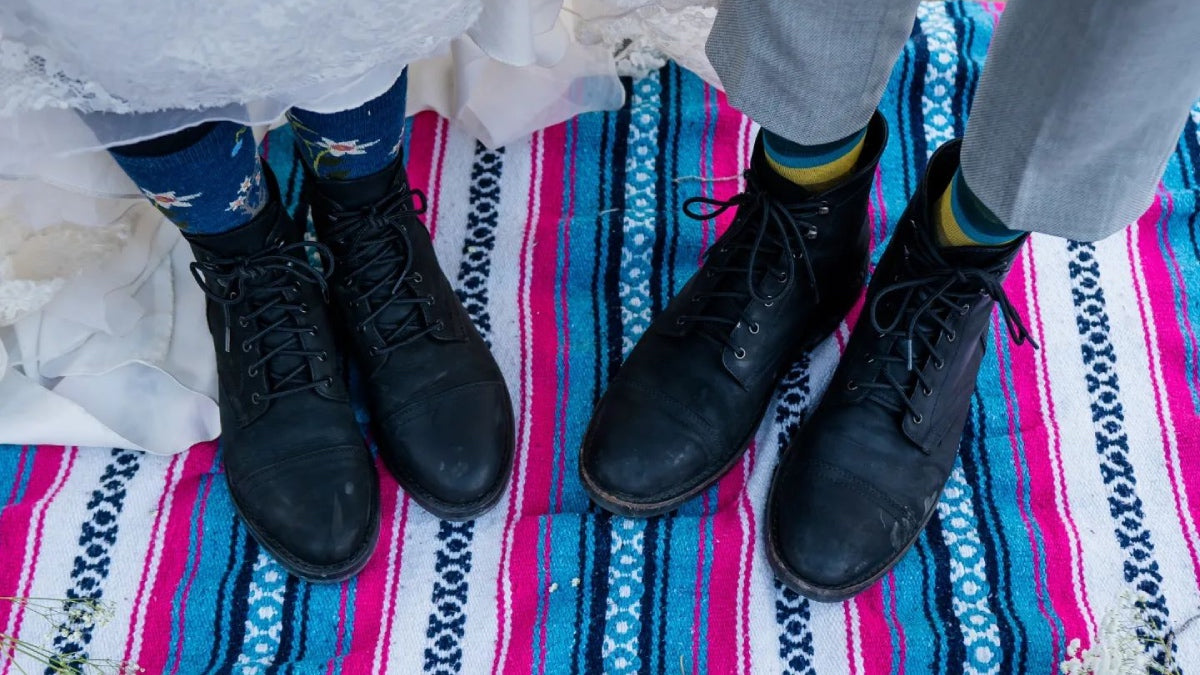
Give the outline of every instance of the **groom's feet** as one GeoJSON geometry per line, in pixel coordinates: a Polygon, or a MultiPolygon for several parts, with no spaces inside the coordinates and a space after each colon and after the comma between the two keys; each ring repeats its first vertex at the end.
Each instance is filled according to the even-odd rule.
{"type": "Polygon", "coordinates": [[[365,566],[374,548],[379,524],[378,479],[348,399],[324,294],[327,288],[324,273],[311,265],[307,256],[318,252],[328,265],[328,250],[303,240],[303,227],[291,219],[280,203],[274,180],[268,169],[269,202],[249,223],[219,235],[185,235],[195,253],[193,272],[208,298],[207,317],[216,348],[222,439],[222,464],[236,510],[260,545],[293,574],[312,581],[336,581],[351,576],[365,566]]]}
{"type": "Polygon", "coordinates": [[[866,589],[896,564],[918,537],[933,512],[953,466],[984,349],[993,306],[999,304],[1009,330],[1018,344],[1029,337],[1000,285],[1026,236],[999,247],[941,247],[936,244],[933,202],[945,189],[958,166],[958,141],[941,148],[930,161],[927,175],[900,223],[873,276],[864,311],[854,329],[839,366],[820,405],[782,457],[774,477],[767,507],[767,554],[778,577],[795,591],[818,601],[841,601],[866,589]]]}
{"type": "Polygon", "coordinates": [[[376,442],[385,465],[414,500],[435,515],[448,520],[467,520],[483,513],[501,498],[510,471],[514,448],[514,422],[508,391],[498,366],[438,264],[429,233],[418,217],[424,210],[424,195],[409,188],[401,159],[381,172],[353,180],[320,179],[309,176],[313,219],[321,241],[333,250],[335,261],[333,276],[334,303],[346,340],[364,378],[376,442]]]}
{"type": "Polygon", "coordinates": [[[583,484],[593,499],[606,509],[622,515],[647,516],[665,513],[706,489],[734,465],[750,441],[780,377],[796,358],[834,332],[861,292],[868,256],[867,205],[876,167],[887,136],[883,117],[877,113],[868,127],[862,153],[851,175],[837,186],[817,193],[807,192],[768,168],[760,137],[756,145],[744,192],[725,204],[693,199],[723,209],[736,206],[738,212],[727,232],[708,250],[702,267],[654,321],[636,345],[598,405],[583,444],[580,467],[583,484]]]}

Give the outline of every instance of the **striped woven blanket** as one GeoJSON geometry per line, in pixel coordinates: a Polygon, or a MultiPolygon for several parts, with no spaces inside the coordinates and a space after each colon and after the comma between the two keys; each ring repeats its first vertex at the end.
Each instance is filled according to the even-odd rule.
{"type": "MultiPolygon", "coordinates": [[[[105,623],[0,599],[0,632],[61,652],[135,663],[150,673],[819,673],[1050,673],[1085,648],[1120,650],[1122,639],[1183,670],[1200,668],[1200,591],[1200,245],[1197,238],[1200,107],[1194,112],[1150,210],[1127,231],[1093,245],[1033,236],[1006,283],[1042,350],[1014,347],[1002,325],[994,324],[957,466],[935,516],[915,548],[881,583],[844,605],[813,605],[774,582],[761,545],[764,495],[778,452],[821,394],[848,333],[847,325],[789,372],[745,459],[720,483],[670,516],[645,520],[612,517],[590,506],[577,479],[577,450],[594,402],[653,316],[692,273],[727,220],[703,225],[682,216],[681,203],[690,196],[731,197],[740,187],[756,127],[697,78],[672,65],[628,83],[628,105],[617,112],[588,115],[492,151],[427,113],[412,120],[409,147],[412,181],[430,196],[428,219],[441,261],[508,377],[518,416],[519,452],[510,491],[497,509],[474,523],[438,522],[384,478],[382,532],[376,555],[362,575],[342,585],[310,585],[285,575],[237,523],[213,442],[172,458],[104,448],[0,447],[0,596],[101,598],[113,610],[105,623]]],[[[893,130],[870,201],[876,258],[934,147],[961,134],[998,8],[984,3],[925,3],[881,107],[893,130]]],[[[294,203],[300,180],[285,130],[269,136],[264,148],[294,203]]],[[[0,675],[22,672],[0,653],[0,675]]],[[[42,669],[27,658],[16,663],[27,672],[42,669]]]]}

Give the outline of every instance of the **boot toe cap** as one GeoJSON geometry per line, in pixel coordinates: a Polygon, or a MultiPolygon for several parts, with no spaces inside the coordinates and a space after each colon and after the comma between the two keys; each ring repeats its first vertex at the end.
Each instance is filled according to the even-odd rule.
{"type": "Polygon", "coordinates": [[[288,569],[299,576],[314,581],[340,580],[358,571],[369,558],[378,529],[378,480],[369,456],[362,447],[345,447],[310,453],[280,463],[256,473],[232,488],[240,510],[251,529],[263,545],[288,569]]]}
{"type": "Polygon", "coordinates": [[[381,425],[380,449],[396,477],[415,499],[435,515],[446,519],[459,520],[477,516],[495,504],[502,492],[511,467],[514,441],[512,410],[504,384],[491,382],[457,388],[428,398],[392,415],[381,425]]]}
{"type": "Polygon", "coordinates": [[[610,510],[631,515],[651,515],[674,507],[681,498],[714,475],[712,441],[704,432],[709,428],[702,420],[689,420],[665,400],[644,396],[623,396],[610,393],[592,420],[581,461],[583,478],[594,499],[610,510]]]}
{"type": "Polygon", "coordinates": [[[859,592],[902,557],[916,534],[917,524],[894,505],[883,504],[887,499],[839,467],[814,463],[804,469],[798,480],[786,480],[786,487],[775,486],[769,508],[772,554],[783,580],[807,597],[823,601],[841,601],[859,592]]]}

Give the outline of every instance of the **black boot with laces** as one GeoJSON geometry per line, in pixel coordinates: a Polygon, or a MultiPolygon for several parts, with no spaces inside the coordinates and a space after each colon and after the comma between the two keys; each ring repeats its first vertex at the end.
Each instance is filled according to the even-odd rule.
{"type": "Polygon", "coordinates": [[[1026,236],[1002,247],[938,247],[934,231],[934,196],[942,194],[958,167],[959,141],[946,144],[931,158],[925,179],[907,209],[874,274],[867,295],[867,302],[822,402],[783,456],[775,474],[767,506],[767,554],[779,579],[798,592],[818,601],[841,601],[866,589],[895,565],[916,540],[933,512],[953,467],[984,351],[993,307],[997,305],[1016,344],[1031,340],[1000,285],[1026,236]]]}
{"type": "Polygon", "coordinates": [[[585,438],[580,463],[583,484],[595,502],[622,515],[646,516],[664,513],[703,491],[732,467],[748,445],[780,378],[801,354],[832,334],[862,292],[869,247],[867,207],[875,170],[886,139],[886,125],[877,113],[869,125],[860,161],[847,181],[822,193],[808,193],[774,173],[766,163],[761,138],[756,144],[745,191],[726,203],[693,198],[684,207],[691,217],[710,218],[731,207],[738,211],[727,232],[706,252],[702,267],[654,321],[635,346],[598,405],[585,438]],[[706,214],[696,212],[696,203],[717,208],[706,214]]]}
{"type": "Polygon", "coordinates": [[[470,519],[483,513],[500,499],[509,475],[514,447],[514,422],[507,388],[498,366],[438,264],[429,233],[418,217],[425,210],[424,195],[408,187],[401,159],[380,173],[352,180],[326,180],[309,177],[313,218],[321,241],[332,249],[336,263],[333,279],[334,303],[349,349],[363,375],[375,440],[385,465],[411,497],[433,514],[448,520],[470,519]]]}
{"type": "Polygon", "coordinates": [[[378,478],[348,400],[325,302],[327,273],[311,266],[308,255],[319,255],[327,267],[331,262],[327,248],[303,240],[303,229],[282,208],[273,176],[267,173],[270,195],[267,205],[248,224],[224,234],[186,236],[196,257],[191,270],[208,298],[207,317],[216,348],[222,433],[222,463],[235,508],[257,541],[291,573],[312,581],[339,581],[363,569],[374,549],[379,523],[378,478]]]}

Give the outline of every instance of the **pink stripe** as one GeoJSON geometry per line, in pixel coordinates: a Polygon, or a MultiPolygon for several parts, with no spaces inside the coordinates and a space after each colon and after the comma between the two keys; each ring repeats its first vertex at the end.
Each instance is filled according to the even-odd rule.
{"type": "MultiPolygon", "coordinates": [[[[1020,436],[1020,426],[1017,421],[1016,398],[1012,383],[1006,375],[1004,367],[1002,363],[999,369],[999,376],[1001,391],[1006,404],[1006,409],[1010,444],[1016,477],[1016,503],[1024,525],[1027,539],[1033,558],[1034,570],[1040,569],[1043,563],[1042,553],[1038,549],[1033,522],[1024,505],[1024,500],[1029,494],[1028,483],[1019,468],[1022,464],[1022,452],[1020,436]]],[[[1034,583],[1040,613],[1051,630],[1051,643],[1055,648],[1054,661],[1060,660],[1057,651],[1060,641],[1056,623],[1052,620],[1046,606],[1047,598],[1047,578],[1035,574],[1034,583]]],[[[1003,343],[1004,327],[1000,324],[998,315],[993,314],[992,319],[991,336],[994,343],[994,354],[999,355],[1003,354],[1003,343]]]]}
{"type": "Polygon", "coordinates": [[[1155,400],[1155,409],[1161,430],[1164,458],[1182,532],[1192,564],[1193,579],[1200,581],[1200,561],[1198,557],[1195,524],[1200,518],[1200,503],[1192,505],[1188,492],[1200,496],[1200,470],[1193,451],[1185,458],[1179,440],[1200,438],[1200,421],[1191,403],[1191,394],[1186,379],[1185,349],[1183,331],[1174,303],[1175,287],[1159,244],[1164,244],[1170,257],[1175,257],[1165,233],[1173,206],[1170,194],[1160,189],[1163,199],[1155,202],[1137,223],[1126,231],[1131,270],[1135,267],[1134,255],[1141,264],[1145,288],[1135,270],[1132,275],[1143,325],[1155,327],[1155,344],[1149,330],[1143,331],[1148,354],[1159,361],[1156,368],[1151,364],[1151,378],[1155,400]],[[1160,226],[1163,230],[1156,239],[1154,235],[1160,226]]]}
{"type": "Polygon", "coordinates": [[[729,628],[729,614],[736,607],[739,577],[739,564],[744,538],[737,507],[744,491],[747,477],[745,463],[741,462],[717,484],[717,509],[712,518],[713,528],[713,556],[709,579],[703,582],[707,586],[709,598],[707,659],[710,672],[737,673],[737,656],[736,631],[729,628]]]}
{"type": "MultiPolygon", "coordinates": [[[[1066,493],[1061,442],[1061,432],[1055,407],[1046,349],[1015,348],[1011,350],[1012,385],[1021,414],[1020,427],[1015,429],[1011,417],[1009,432],[1013,448],[1023,451],[1029,474],[1030,519],[1027,526],[1037,523],[1040,527],[1046,555],[1045,591],[1069,636],[1095,635],[1096,623],[1088,598],[1081,540],[1066,493]],[[1044,392],[1039,385],[1039,380],[1045,384],[1044,392]]],[[[1006,291],[1011,298],[1027,298],[1025,313],[1029,318],[1033,334],[1040,345],[1045,345],[1045,328],[1038,293],[1038,278],[1035,253],[1036,239],[1027,243],[1006,281],[1006,291]]],[[[1034,535],[1027,527],[1027,538],[1034,535]]]]}
{"type": "Polygon", "coordinates": [[[705,491],[702,500],[702,512],[698,522],[698,552],[696,558],[696,573],[693,587],[692,648],[691,653],[692,675],[698,675],[700,658],[701,612],[704,593],[708,588],[704,578],[704,568],[707,557],[706,549],[707,543],[707,533],[706,522],[710,514],[710,491],[705,491]]]}
{"type": "MultiPolygon", "coordinates": [[[[39,495],[49,484],[44,485],[34,479],[46,473],[39,470],[39,459],[44,457],[47,462],[53,453],[36,453],[32,446],[23,446],[18,464],[13,485],[4,507],[0,512],[0,551],[23,551],[31,522],[28,514],[31,504],[36,501],[35,495],[39,495]],[[23,501],[17,504],[16,497],[19,477],[24,473],[27,462],[33,462],[30,476],[23,501]]],[[[23,558],[20,564],[12,564],[0,565],[0,595],[14,597],[18,595],[16,590],[24,564],[23,558]]],[[[2,602],[0,606],[0,627],[6,626],[13,607],[12,603],[2,602]]]]}
{"type": "Polygon", "coordinates": [[[390,643],[389,636],[394,617],[392,612],[396,595],[395,579],[399,577],[402,560],[407,499],[400,491],[395,481],[390,479],[385,467],[377,460],[377,470],[380,476],[380,532],[382,536],[371,559],[356,579],[355,608],[355,629],[351,639],[351,652],[369,655],[372,659],[377,650],[381,652],[380,667],[386,669],[390,643]],[[394,566],[389,563],[389,553],[394,547],[398,549],[394,566]],[[399,517],[400,527],[396,527],[398,505],[401,510],[399,517]]]}
{"type": "MultiPolygon", "coordinates": [[[[41,506],[35,527],[32,555],[25,563],[29,570],[26,582],[19,585],[15,597],[28,597],[37,572],[47,512],[70,478],[78,451],[77,448],[63,448],[59,446],[42,446],[39,452],[49,450],[52,454],[56,451],[65,454],[66,466],[59,481],[59,469],[62,465],[62,454],[50,482],[52,486],[49,494],[35,503],[31,512],[41,506]]],[[[21,637],[21,628],[24,616],[24,607],[16,604],[13,609],[14,625],[11,635],[15,637],[21,637]]],[[[2,673],[8,673],[13,661],[6,659],[2,673]]],[[[21,542],[20,550],[24,550],[26,542],[21,542]]]]}
{"type": "Polygon", "coordinates": [[[886,674],[892,671],[892,655],[896,647],[892,642],[889,626],[884,614],[883,594],[886,590],[885,585],[889,579],[885,578],[851,600],[855,604],[859,619],[859,636],[865,672],[886,674]]]}
{"type": "MultiPolygon", "coordinates": [[[[133,656],[132,652],[134,639],[137,629],[139,610],[145,597],[147,584],[150,580],[150,570],[154,550],[157,546],[156,541],[161,540],[161,536],[154,536],[161,532],[165,503],[170,491],[164,488],[160,493],[151,530],[151,534],[146,554],[143,558],[143,563],[138,585],[134,600],[129,624],[126,631],[126,639],[123,656],[123,661],[131,661],[133,656]]],[[[164,476],[169,481],[178,463],[185,460],[186,455],[177,455],[171,458],[164,476]]]]}
{"type": "Polygon", "coordinates": [[[439,188],[444,163],[448,123],[435,113],[427,111],[415,115],[406,159],[409,182],[414,188],[422,190],[426,195],[429,208],[425,216],[425,225],[433,236],[437,228],[440,197],[439,188]]]}
{"type": "MultiPolygon", "coordinates": [[[[203,490],[203,494],[199,498],[199,510],[196,523],[197,548],[193,559],[195,563],[185,583],[179,606],[178,636],[186,636],[186,608],[191,588],[198,571],[203,554],[204,519],[208,500],[213,485],[220,477],[214,477],[203,490]]],[[[180,638],[177,643],[172,670],[172,674],[177,673],[182,659],[182,654],[184,639],[180,638]]]]}
{"type": "Polygon", "coordinates": [[[536,516],[549,501],[549,472],[540,469],[529,472],[528,467],[544,467],[553,463],[554,397],[536,397],[538,390],[553,391],[557,385],[553,357],[555,346],[553,274],[536,274],[540,268],[554,269],[557,221],[561,214],[562,152],[545,153],[547,136],[557,139],[550,147],[562,148],[562,125],[534,134],[531,145],[533,175],[530,182],[526,228],[521,247],[518,299],[521,353],[518,424],[518,454],[501,553],[498,596],[498,636],[493,661],[493,671],[503,665],[506,672],[530,672],[532,668],[532,640],[539,592],[519,592],[536,587],[543,572],[534,565],[511,565],[511,560],[537,560],[538,524],[536,516]],[[507,607],[505,583],[512,593],[512,607],[507,607]],[[551,245],[537,247],[539,237],[551,245]],[[542,185],[549,175],[549,187],[542,185]]]}
{"type": "Polygon", "coordinates": [[[164,487],[153,532],[161,533],[156,537],[152,536],[144,562],[138,595],[133,607],[131,632],[139,612],[144,612],[142,644],[138,653],[129,653],[133,646],[132,634],[126,644],[127,659],[136,662],[148,672],[162,672],[168,656],[169,640],[158,638],[149,627],[170,624],[174,598],[178,585],[183,578],[189,556],[187,545],[171,545],[175,542],[187,542],[190,534],[191,520],[200,492],[201,477],[207,474],[213,465],[217,446],[216,442],[205,442],[172,459],[167,474],[167,481],[178,463],[182,462],[179,479],[173,486],[168,482],[164,487]],[[160,548],[161,552],[156,574],[151,568],[155,548],[160,548]],[[163,513],[168,513],[166,522],[159,520],[163,513]]]}
{"type": "Polygon", "coordinates": [[[854,623],[854,619],[851,612],[851,601],[842,602],[843,618],[845,628],[846,648],[847,668],[850,675],[855,675],[857,672],[857,666],[854,623]]]}

